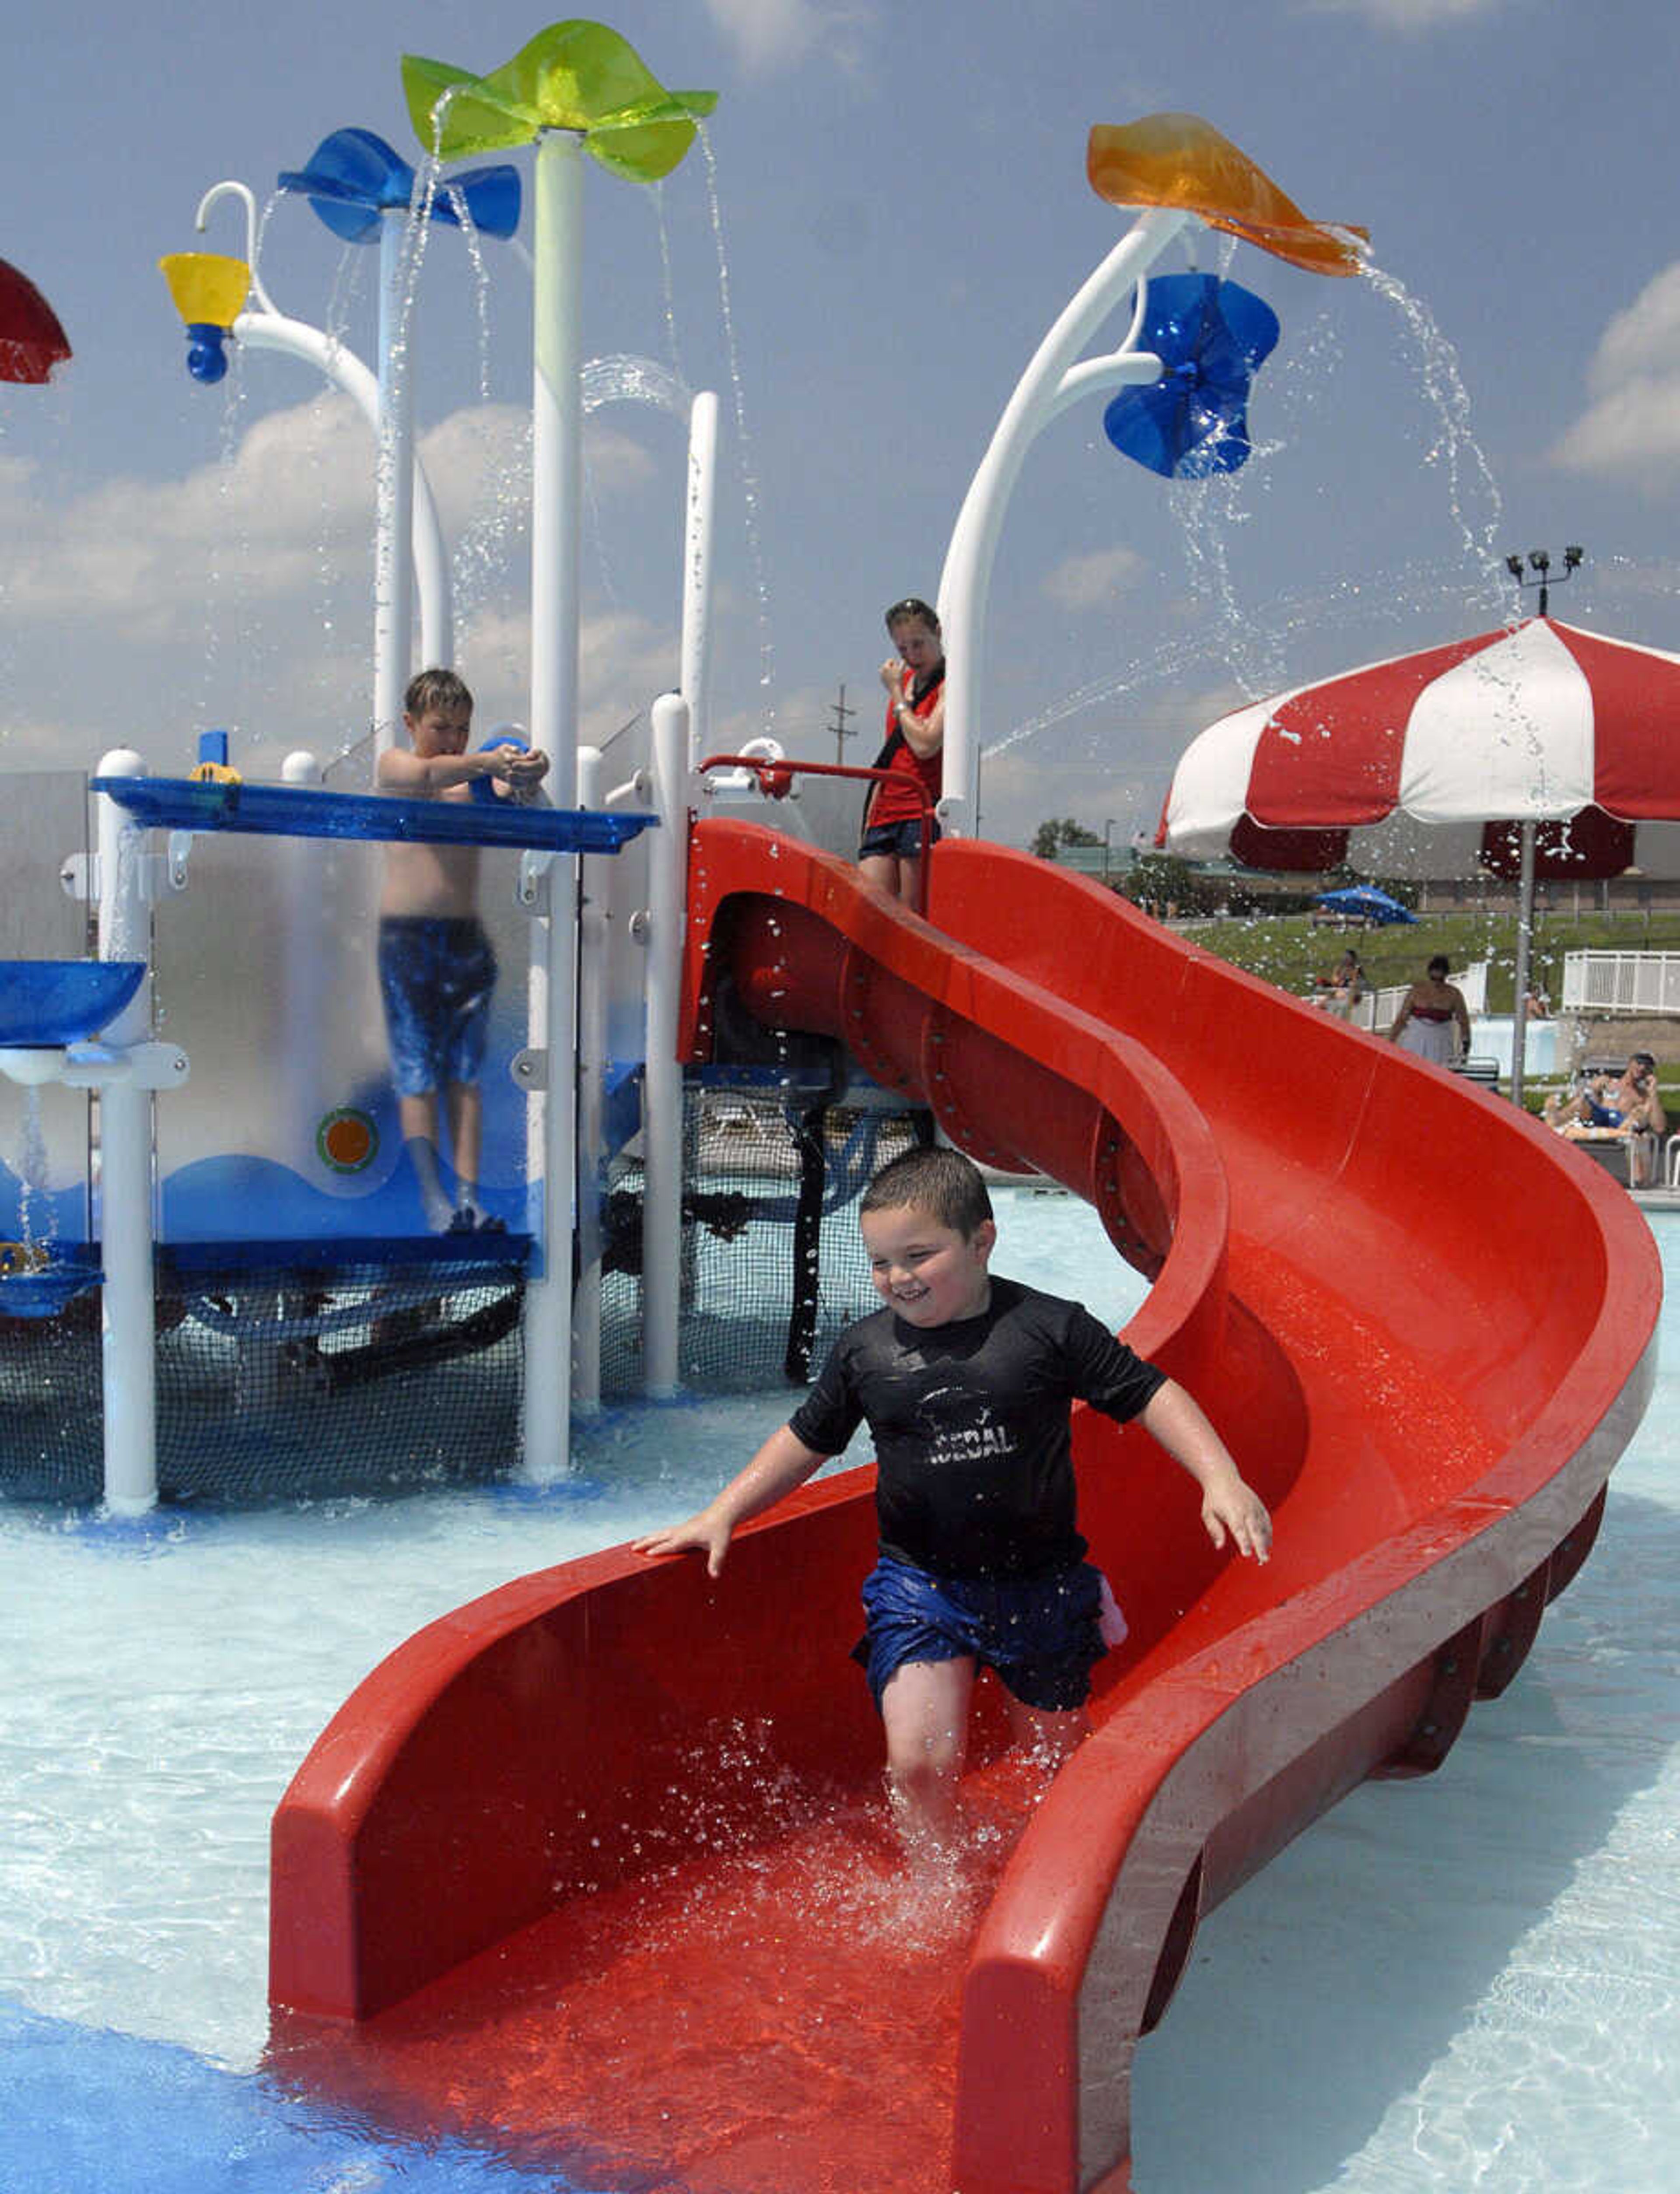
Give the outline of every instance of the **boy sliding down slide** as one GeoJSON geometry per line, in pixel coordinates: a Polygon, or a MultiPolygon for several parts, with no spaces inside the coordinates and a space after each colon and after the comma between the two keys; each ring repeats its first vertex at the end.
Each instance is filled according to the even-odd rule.
{"type": "Polygon", "coordinates": [[[1101,1623],[1107,1588],[1076,1529],[1070,1404],[1081,1398],[1120,1422],[1135,1417],[1202,1487],[1202,1520],[1213,1543],[1264,1562],[1271,1543],[1270,1518],[1201,1410],[1184,1389],[1119,1343],[1083,1308],[988,1272],[997,1233],[983,1178],[960,1152],[915,1150],[886,1166],[864,1192],[859,1221],[883,1307],[839,1336],[809,1398],[726,1488],[687,1521],[634,1542],[648,1556],[700,1550],[718,1576],[735,1529],[810,1478],[867,1420],[877,1448],[880,1561],[863,1588],[868,1631],[854,1654],[863,1664],[885,1726],[888,1795],[911,1858],[937,1858],[953,1849],[972,1689],[979,1667],[992,1668],[1006,1691],[1012,1736],[1053,1771],[1086,1735],[1091,1670],[1106,1650],[1101,1623]]]}

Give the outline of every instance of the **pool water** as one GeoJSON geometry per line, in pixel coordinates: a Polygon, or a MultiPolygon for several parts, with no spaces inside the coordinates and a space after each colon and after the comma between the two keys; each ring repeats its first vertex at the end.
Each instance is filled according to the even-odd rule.
{"type": "MultiPolygon", "coordinates": [[[[564,2179],[448,2139],[413,2145],[285,2095],[255,2071],[265,2039],[267,1832],[274,1804],[321,1726],[368,1668],[424,1622],[516,1574],[621,1541],[696,1506],[786,1414],[786,1395],[621,1410],[579,1429],[575,1477],[554,1489],[488,1488],[117,1525],[30,1508],[0,1508],[0,1645],[9,1675],[0,1719],[0,2185],[18,2194],[126,2194],[227,2186],[277,2194],[565,2187],[564,2179]]],[[[1172,2014],[1140,2053],[1134,2097],[1140,2174],[1153,2194],[1413,2190],[1666,2190],[1680,2153],[1680,1911],[1672,1822],[1680,1818],[1680,1448],[1671,1380],[1660,1379],[1652,1411],[1613,1481],[1603,1534],[1582,1577],[1548,1615],[1529,1663],[1504,1699],[1481,1708],[1438,1778],[1362,1789],[1209,1920],[1172,2014]]],[[[1000,1268],[1083,1298],[1111,1323],[1127,1317],[1140,1289],[1075,1200],[1010,1191],[1000,1198],[1000,1268]]],[[[1666,1265],[1680,1265],[1680,1220],[1657,1218],[1666,1265]]]]}

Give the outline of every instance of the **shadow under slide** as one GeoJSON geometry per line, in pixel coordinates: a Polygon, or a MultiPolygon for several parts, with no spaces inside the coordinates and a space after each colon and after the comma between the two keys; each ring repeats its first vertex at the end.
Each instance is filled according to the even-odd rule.
{"type": "Polygon", "coordinates": [[[1661,1278],[1649,1230],[1623,1191],[1508,1106],[1230,968],[1087,881],[1003,849],[959,840],[934,851],[926,922],[864,887],[850,866],[752,824],[707,821],[693,832],[684,1055],[706,1060],[720,978],[764,1025],[830,1035],[983,1162],[1041,1171],[1094,1203],[1118,1251],[1153,1282],[1126,1338],[1196,1395],[1276,1514],[1276,1548],[1264,1568],[1213,1552],[1192,1485],[1140,1429],[1076,1413],[1081,1525],[1127,1615],[1130,1636],[1098,1668],[1092,1737],[1046,1790],[1005,1748],[993,1702],[967,1783],[972,1859],[939,1890],[903,1878],[880,1802],[879,1726],[849,1653],[874,1541],[870,1469],[821,1478],[739,1535],[722,1576],[614,1550],[523,1578],[427,1627],[374,1670],[318,1739],[275,1816],[270,2069],[413,2132],[464,2135],[600,2189],[719,2194],[1119,2194],[1132,2186],[1129,2094],[1136,2045],[1164,2013],[1203,1915],[1362,1778],[1425,1774],[1442,1762],[1476,1701],[1501,1691],[1592,1542],[1608,1475],[1648,1398],[1661,1278]]]}

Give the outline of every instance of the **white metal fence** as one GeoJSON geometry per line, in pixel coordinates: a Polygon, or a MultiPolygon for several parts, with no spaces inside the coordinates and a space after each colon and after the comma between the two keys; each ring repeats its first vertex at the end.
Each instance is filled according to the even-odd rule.
{"type": "Polygon", "coordinates": [[[1680,1014],[1680,953],[1654,951],[1629,952],[1589,951],[1565,955],[1562,1003],[1565,1012],[1602,1014],[1680,1014]]]}

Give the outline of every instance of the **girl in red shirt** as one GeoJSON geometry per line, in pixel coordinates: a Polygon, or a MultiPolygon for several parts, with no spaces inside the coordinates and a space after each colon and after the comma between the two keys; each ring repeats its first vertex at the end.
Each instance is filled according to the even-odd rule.
{"type": "MultiPolygon", "coordinates": [[[[933,610],[918,598],[907,598],[886,612],[886,623],[897,654],[881,667],[880,678],[888,695],[886,742],[874,766],[890,772],[886,781],[877,784],[867,809],[857,862],[864,879],[902,899],[915,901],[920,884],[922,813],[941,794],[945,671],[940,623],[933,610]]],[[[929,842],[939,836],[934,824],[929,842]]]]}

